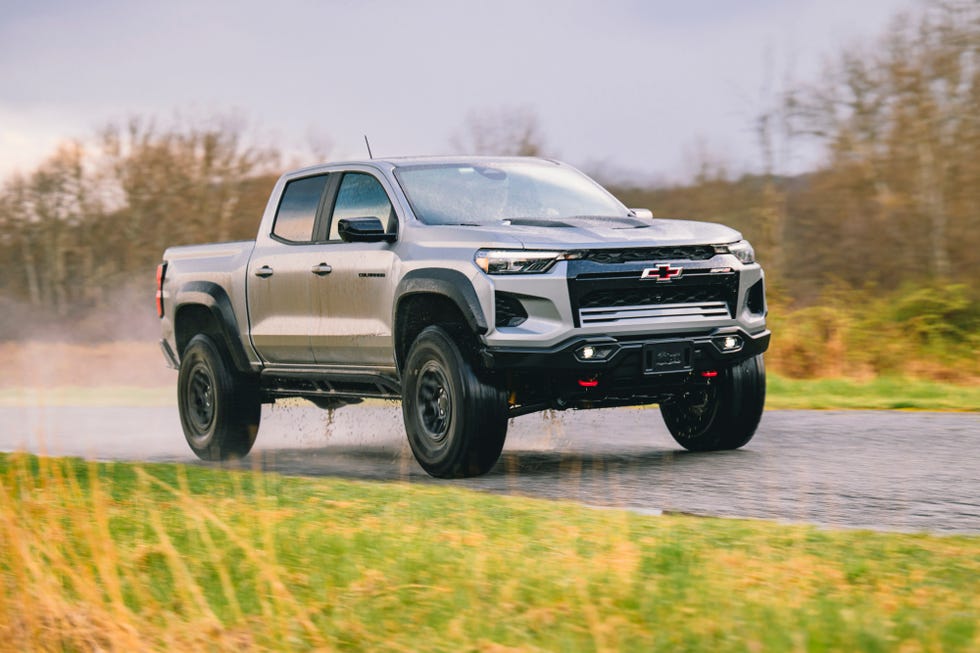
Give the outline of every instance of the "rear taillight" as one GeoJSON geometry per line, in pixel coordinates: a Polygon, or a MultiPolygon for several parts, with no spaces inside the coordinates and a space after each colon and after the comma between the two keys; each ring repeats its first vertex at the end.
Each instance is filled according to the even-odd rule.
{"type": "Polygon", "coordinates": [[[156,294],[156,305],[158,316],[160,318],[164,317],[163,292],[163,284],[167,267],[167,263],[165,262],[157,265],[156,278],[157,285],[156,294]]]}

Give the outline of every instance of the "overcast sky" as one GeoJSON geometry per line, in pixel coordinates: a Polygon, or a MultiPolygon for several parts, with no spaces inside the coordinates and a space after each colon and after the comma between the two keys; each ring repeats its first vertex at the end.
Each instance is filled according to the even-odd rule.
{"type": "MultiPolygon", "coordinates": [[[[333,159],[364,156],[362,134],[369,133],[375,155],[446,153],[470,111],[524,106],[537,114],[546,141],[555,155],[581,167],[628,171],[637,179],[678,180],[690,174],[699,144],[738,171],[759,166],[751,119],[766,105],[765,81],[777,83],[789,73],[798,80],[814,79],[823,61],[845,46],[877,37],[896,13],[918,6],[911,0],[509,0],[479,1],[291,0],[242,2],[102,0],[0,0],[0,177],[35,166],[61,139],[89,137],[100,125],[132,115],[153,116],[233,114],[246,120],[256,135],[288,151],[309,155],[308,142],[331,142],[333,159]]],[[[806,151],[792,165],[806,165],[806,151]]]]}

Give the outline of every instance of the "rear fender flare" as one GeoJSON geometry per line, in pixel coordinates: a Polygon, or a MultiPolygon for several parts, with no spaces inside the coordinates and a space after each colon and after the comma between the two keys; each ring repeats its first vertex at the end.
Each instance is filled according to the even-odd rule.
{"type": "Polygon", "coordinates": [[[174,321],[174,332],[177,339],[178,356],[186,343],[194,334],[187,334],[187,338],[181,338],[180,318],[182,309],[192,306],[201,306],[208,310],[217,328],[216,336],[223,342],[236,369],[243,373],[250,373],[252,369],[240,338],[239,326],[230,298],[224,288],[214,282],[194,281],[186,284],[180,288],[175,298],[174,321]]]}

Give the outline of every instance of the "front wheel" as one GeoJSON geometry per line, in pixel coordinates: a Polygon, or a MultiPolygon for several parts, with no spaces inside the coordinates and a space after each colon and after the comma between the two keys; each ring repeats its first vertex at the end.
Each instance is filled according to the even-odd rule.
{"type": "Polygon", "coordinates": [[[258,429],[261,413],[261,403],[256,383],[236,371],[221,345],[206,335],[200,334],[191,339],[182,355],[178,380],[178,403],[182,427],[188,444],[200,459],[213,461],[243,458],[251,449],[258,429]]]}
{"type": "Polygon", "coordinates": [[[497,387],[479,378],[448,331],[440,326],[430,326],[422,331],[411,348],[405,364],[403,387],[403,416],[409,442],[416,459],[426,472],[435,477],[446,478],[480,476],[490,470],[499,458],[505,440],[507,427],[507,406],[505,393],[497,387]]]}
{"type": "Polygon", "coordinates": [[[676,398],[661,404],[660,408],[665,423],[672,436],[683,447],[692,451],[711,451],[736,449],[748,443],[754,435],[763,412],[766,386],[763,357],[759,355],[724,370],[707,385],[687,392],[676,398]]]}

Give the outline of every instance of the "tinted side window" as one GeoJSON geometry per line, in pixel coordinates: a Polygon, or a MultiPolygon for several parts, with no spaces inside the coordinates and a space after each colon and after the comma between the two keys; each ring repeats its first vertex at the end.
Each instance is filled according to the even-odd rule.
{"type": "Polygon", "coordinates": [[[327,181],[327,174],[290,181],[286,186],[277,213],[273,229],[273,234],[286,240],[298,242],[308,242],[312,240],[314,223],[317,209],[327,181]]]}
{"type": "Polygon", "coordinates": [[[359,173],[346,173],[342,180],[334,207],[329,236],[329,240],[339,240],[338,226],[340,219],[360,217],[376,217],[380,219],[386,231],[390,231],[390,221],[394,219],[391,202],[379,181],[369,174],[359,173]]]}

